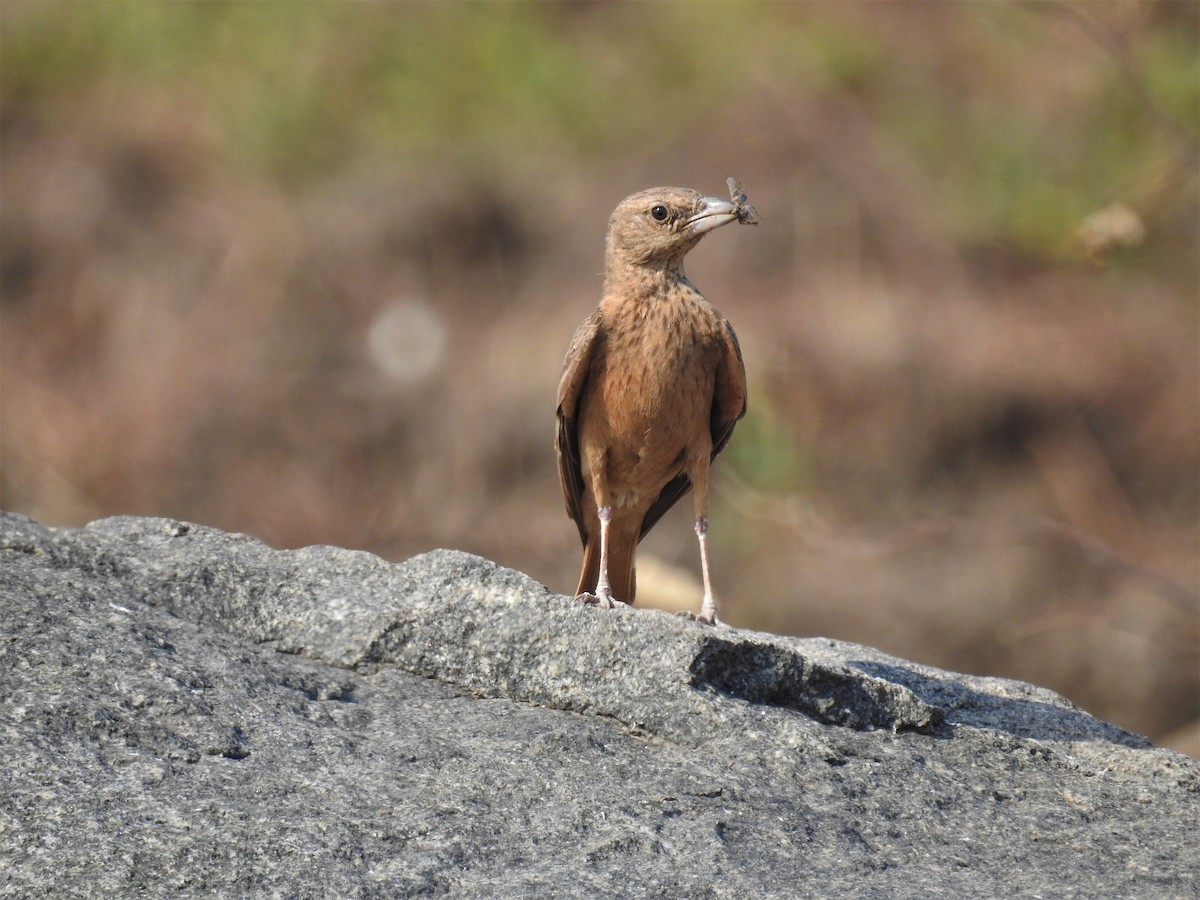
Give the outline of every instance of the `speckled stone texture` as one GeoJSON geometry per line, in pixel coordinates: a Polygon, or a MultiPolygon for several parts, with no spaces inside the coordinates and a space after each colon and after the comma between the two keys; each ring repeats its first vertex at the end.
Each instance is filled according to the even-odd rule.
{"type": "Polygon", "coordinates": [[[115,517],[78,529],[46,528],[25,517],[0,514],[0,894],[16,896],[661,897],[1195,897],[1200,891],[1200,764],[1091,717],[1049,691],[1017,682],[952,674],[842,642],[713,629],[658,612],[585,608],[514,572],[461,552],[435,551],[396,565],[364,553],[321,547],[278,552],[246,537],[169,520],[115,517]]]}

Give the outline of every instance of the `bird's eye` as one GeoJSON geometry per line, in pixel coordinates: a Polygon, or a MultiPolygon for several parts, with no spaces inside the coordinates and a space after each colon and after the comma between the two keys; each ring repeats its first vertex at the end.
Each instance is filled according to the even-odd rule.
{"type": "Polygon", "coordinates": [[[657,221],[662,222],[666,220],[669,214],[667,208],[663,205],[655,205],[650,212],[652,217],[657,221]]]}

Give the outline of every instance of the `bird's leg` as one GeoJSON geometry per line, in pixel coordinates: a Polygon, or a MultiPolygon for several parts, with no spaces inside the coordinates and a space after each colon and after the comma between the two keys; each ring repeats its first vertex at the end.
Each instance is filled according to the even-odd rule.
{"type": "Polygon", "coordinates": [[[610,526],[613,516],[613,507],[607,479],[607,464],[606,453],[601,449],[588,449],[588,468],[591,474],[593,496],[597,503],[597,516],[600,528],[600,556],[598,566],[598,575],[594,593],[587,591],[579,594],[577,599],[589,605],[596,605],[602,608],[612,608],[628,605],[613,596],[609,575],[609,560],[610,526]]]}
{"type": "Polygon", "coordinates": [[[590,605],[594,605],[604,608],[614,608],[627,606],[626,602],[616,599],[613,595],[608,574],[609,554],[609,529],[613,514],[612,506],[600,506],[597,513],[600,524],[600,554],[598,578],[594,594],[586,591],[577,595],[577,600],[590,605]]]}
{"type": "Polygon", "coordinates": [[[695,463],[689,467],[689,477],[693,484],[695,500],[695,530],[699,543],[704,593],[699,614],[684,612],[685,616],[705,624],[714,625],[721,624],[717,618],[717,602],[712,588],[707,540],[708,528],[708,465],[710,457],[710,448],[702,446],[699,450],[695,463]]]}
{"type": "Polygon", "coordinates": [[[597,512],[600,524],[600,553],[599,572],[595,594],[599,605],[603,608],[611,608],[615,605],[608,574],[609,554],[609,528],[613,514],[612,507],[607,505],[599,508],[597,512]]]}
{"type": "Polygon", "coordinates": [[[717,617],[717,605],[711,582],[707,540],[708,524],[708,516],[701,516],[696,519],[695,529],[699,542],[704,593],[701,604],[701,610],[696,620],[704,623],[714,625],[719,624],[717,617]]]}

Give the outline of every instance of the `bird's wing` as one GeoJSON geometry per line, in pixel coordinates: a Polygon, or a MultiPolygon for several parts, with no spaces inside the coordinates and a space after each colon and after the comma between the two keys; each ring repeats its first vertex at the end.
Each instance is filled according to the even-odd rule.
{"type": "MultiPolygon", "coordinates": [[[[710,422],[712,449],[710,460],[714,459],[728,443],[736,423],[746,413],[747,397],[745,369],[739,343],[733,328],[727,320],[721,320],[724,328],[723,354],[718,366],[710,422]]],[[[692,488],[692,484],[686,474],[680,474],[666,484],[643,518],[639,540],[644,537],[669,509],[692,488]]]]}
{"type": "Polygon", "coordinates": [[[724,353],[718,366],[710,428],[713,442],[712,459],[726,446],[738,420],[745,415],[747,407],[747,392],[745,368],[737,336],[729,322],[723,319],[724,333],[724,353]]]}
{"type": "Polygon", "coordinates": [[[582,542],[586,547],[587,533],[582,507],[584,487],[578,438],[577,420],[578,401],[589,374],[592,352],[600,329],[601,317],[598,309],[576,329],[566,356],[557,395],[557,430],[555,443],[559,466],[560,481],[568,514],[577,524],[582,542]]]}

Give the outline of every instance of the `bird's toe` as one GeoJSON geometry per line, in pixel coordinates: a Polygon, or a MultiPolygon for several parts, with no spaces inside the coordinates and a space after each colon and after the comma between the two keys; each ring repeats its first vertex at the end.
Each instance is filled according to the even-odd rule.
{"type": "Polygon", "coordinates": [[[586,605],[595,606],[605,609],[623,608],[629,606],[629,604],[616,599],[610,594],[600,593],[598,594],[584,591],[576,596],[576,600],[586,605]]]}
{"type": "Polygon", "coordinates": [[[717,618],[715,614],[709,615],[702,613],[696,613],[689,610],[679,610],[676,614],[681,617],[702,624],[713,626],[720,626],[724,627],[724,623],[717,618]]]}

